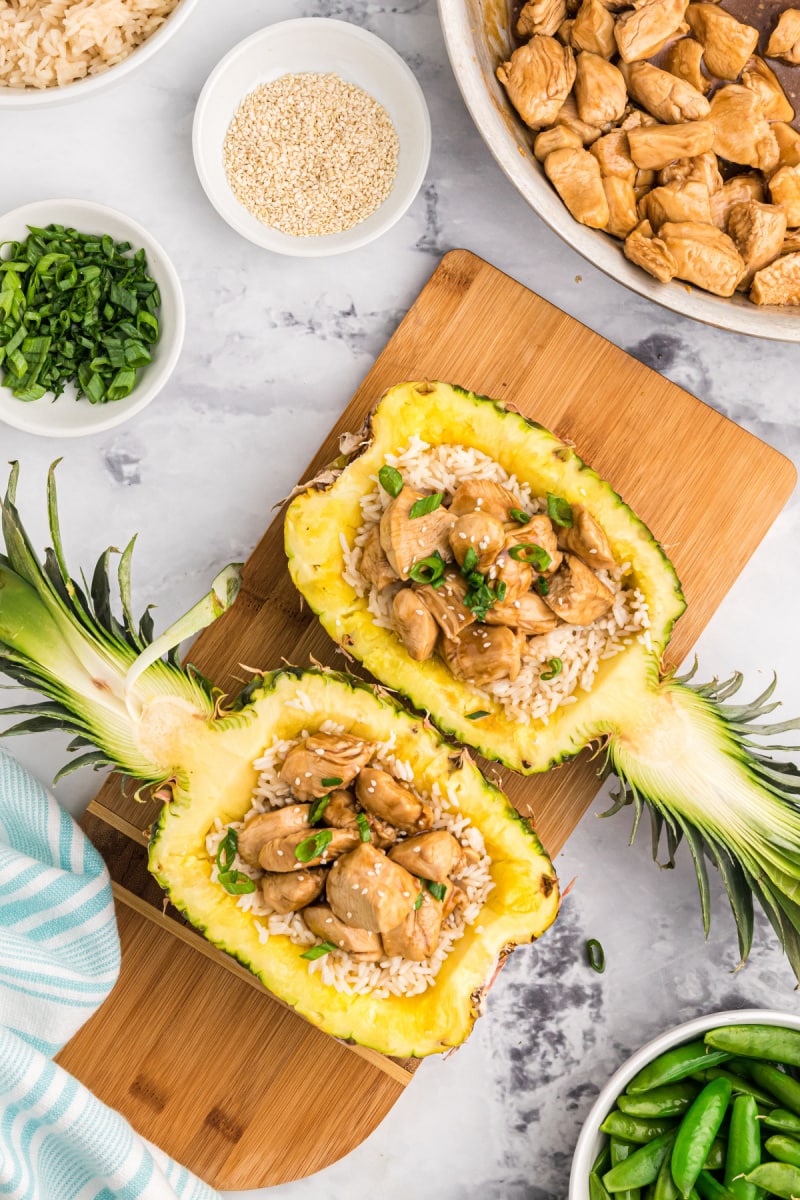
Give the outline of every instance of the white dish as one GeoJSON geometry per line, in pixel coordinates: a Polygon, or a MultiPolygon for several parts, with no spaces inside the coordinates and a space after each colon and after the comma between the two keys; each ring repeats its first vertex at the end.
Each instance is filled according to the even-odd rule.
{"type": "Polygon", "coordinates": [[[603,1136],[599,1131],[599,1126],[614,1106],[617,1098],[635,1074],[649,1062],[668,1050],[681,1044],[701,1037],[710,1029],[725,1025],[758,1024],[781,1026],[800,1031],[800,1016],[778,1010],[742,1009],[715,1013],[693,1019],[658,1036],[633,1054],[615,1073],[601,1091],[584,1124],[575,1149],[569,1183],[569,1200],[589,1200],[589,1174],[602,1145],[603,1136]]]}
{"type": "Polygon", "coordinates": [[[251,242],[280,254],[308,257],[329,256],[356,249],[379,237],[404,215],[422,184],[430,157],[431,135],[429,115],[422,91],[409,67],[389,45],[356,24],[325,18],[300,18],[270,25],[235,46],[212,71],[198,99],[193,126],[194,159],[200,180],[209,200],[227,223],[251,242]],[[342,233],[311,237],[292,237],[259,221],[236,199],[228,183],[223,163],[223,144],[230,122],[245,96],[260,85],[289,74],[308,72],[333,73],[365,90],[387,109],[399,140],[398,170],[390,193],[374,214],[342,233]]]}
{"type": "Polygon", "coordinates": [[[102,72],[59,87],[52,87],[44,89],[0,87],[0,109],[29,108],[41,108],[70,102],[91,96],[122,80],[148,60],[172,39],[198,4],[200,0],[181,0],[162,26],[122,61],[102,72]]]}
{"type": "Polygon", "coordinates": [[[185,308],[181,286],[176,271],[160,244],[141,225],[116,210],[88,201],[72,199],[53,199],[25,205],[0,217],[0,242],[25,239],[29,225],[41,227],[53,223],[75,228],[81,232],[109,234],[116,241],[129,241],[134,249],[144,248],[147,257],[148,271],[158,285],[161,298],[159,317],[161,336],[152,349],[153,361],[141,370],[136,387],[127,398],[99,405],[92,404],[84,397],[77,401],[70,389],[56,399],[46,396],[37,401],[25,402],[15,398],[9,388],[0,385],[0,420],[13,427],[40,436],[65,438],[103,432],[126,421],[147,406],[163,388],[177,363],[185,334],[185,308]]]}

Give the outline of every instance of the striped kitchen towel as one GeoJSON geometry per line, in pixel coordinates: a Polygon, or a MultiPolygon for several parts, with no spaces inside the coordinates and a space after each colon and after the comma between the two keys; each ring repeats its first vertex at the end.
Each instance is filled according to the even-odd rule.
{"type": "Polygon", "coordinates": [[[13,758],[0,749],[0,1199],[5,1200],[212,1200],[219,1195],[138,1135],[121,1117],[50,1060],[107,997],[119,973],[120,954],[110,882],[102,860],[71,818],[13,758]]]}

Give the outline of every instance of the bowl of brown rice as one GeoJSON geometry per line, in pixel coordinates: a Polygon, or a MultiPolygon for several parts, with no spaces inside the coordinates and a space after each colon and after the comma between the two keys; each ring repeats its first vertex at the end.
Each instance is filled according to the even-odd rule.
{"type": "Polygon", "coordinates": [[[200,180],[212,205],[229,225],[253,243],[280,254],[310,257],[337,254],[363,246],[385,232],[404,215],[423,183],[431,147],[430,120],[421,88],[409,67],[390,46],[361,27],[337,19],[309,18],[276,23],[261,30],[233,48],[214,69],[198,99],[193,128],[194,159],[200,180]]]}
{"type": "Polygon", "coordinates": [[[121,79],[150,58],[176,34],[200,0],[15,0],[0,4],[0,109],[46,106],[87,97],[121,79]]]}

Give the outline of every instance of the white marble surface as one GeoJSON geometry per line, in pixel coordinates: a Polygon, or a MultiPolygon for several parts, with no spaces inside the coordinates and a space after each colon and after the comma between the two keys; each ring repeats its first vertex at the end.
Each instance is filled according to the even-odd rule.
{"type": "MultiPolygon", "coordinates": [[[[139,529],[135,586],[139,600],[156,600],[164,624],[202,592],[218,567],[249,552],[269,520],[271,505],[287,492],[445,249],[466,245],[794,458],[800,460],[800,348],[727,335],[652,307],[605,278],[548,232],[500,174],[471,124],[452,77],[440,36],[434,0],[238,0],[232,5],[206,0],[177,40],[127,82],[96,99],[41,113],[2,113],[0,125],[4,157],[0,199],[4,209],[47,196],[84,196],[121,208],[148,226],[171,253],[185,286],[190,331],[179,367],[164,394],[135,421],[106,435],[63,444],[0,428],[0,459],[21,459],[20,505],[40,546],[46,537],[43,492],[46,467],[58,454],[66,546],[72,562],[90,563],[109,542],[121,545],[139,529]],[[426,92],[433,124],[434,152],[424,188],[406,217],[378,243],[340,259],[290,260],[260,252],[228,229],[207,204],[192,168],[190,133],[193,104],[212,65],[238,40],[272,20],[317,14],[355,20],[386,39],[410,62],[426,92]]],[[[577,1130],[600,1084],[630,1050],[662,1028],[701,1011],[752,1004],[798,1009],[793,979],[762,922],[748,968],[735,975],[736,945],[721,890],[713,879],[715,921],[704,945],[692,871],[683,852],[677,870],[659,873],[650,860],[648,833],[628,849],[626,816],[602,822],[588,815],[557,862],[562,879],[577,879],[556,926],[538,947],[515,954],[493,991],[487,1015],[466,1047],[447,1061],[427,1062],[386,1121],[357,1152],[317,1177],[261,1193],[279,1200],[404,1200],[410,1191],[423,1200],[539,1200],[563,1196],[577,1130]],[[585,937],[602,939],[609,967],[601,978],[583,964],[585,937]]],[[[798,622],[800,505],[795,499],[783,513],[712,622],[698,649],[705,675],[742,668],[761,680],[778,667],[787,713],[800,711],[798,622]]],[[[15,742],[11,748],[46,781],[63,760],[64,739],[43,736],[15,742]]],[[[88,800],[97,781],[85,774],[66,780],[59,794],[75,812],[88,800]]]]}

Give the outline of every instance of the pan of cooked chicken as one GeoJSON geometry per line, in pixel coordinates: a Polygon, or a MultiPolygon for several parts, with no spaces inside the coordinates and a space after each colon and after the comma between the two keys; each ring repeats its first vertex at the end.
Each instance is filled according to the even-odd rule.
{"type": "Polygon", "coordinates": [[[567,242],[612,277],[664,306],[719,327],[775,339],[800,340],[800,76],[800,10],[767,0],[723,0],[719,3],[674,0],[512,0],[438,0],[449,56],[469,110],[497,161],[538,214],[567,242]]]}

